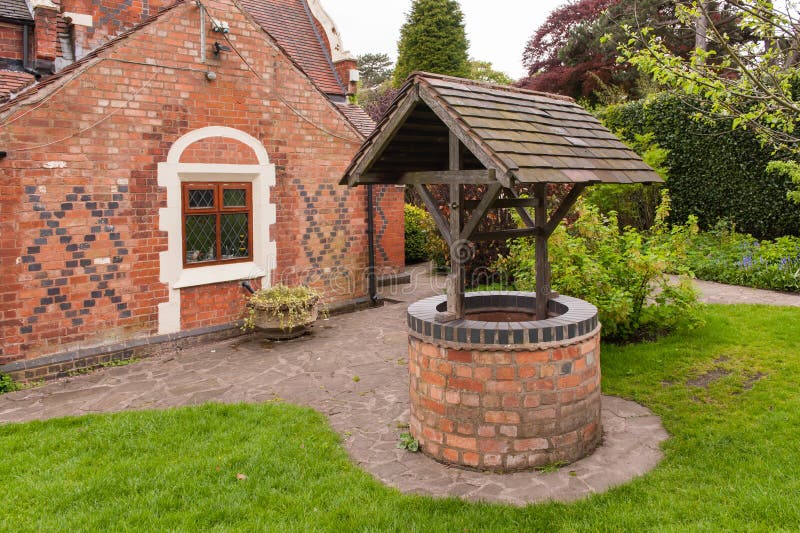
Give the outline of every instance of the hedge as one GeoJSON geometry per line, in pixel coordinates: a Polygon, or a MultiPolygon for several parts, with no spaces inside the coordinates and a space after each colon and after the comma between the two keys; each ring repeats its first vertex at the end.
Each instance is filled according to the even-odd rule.
{"type": "Polygon", "coordinates": [[[687,220],[690,215],[697,215],[701,229],[712,228],[720,220],[728,220],[740,231],[751,234],[760,239],[772,239],[786,235],[800,235],[800,208],[787,199],[787,192],[795,188],[788,176],[765,171],[770,160],[780,159],[767,147],[763,147],[750,131],[732,130],[730,121],[722,121],[712,124],[696,120],[693,116],[699,104],[689,102],[683,98],[664,93],[647,100],[611,106],[597,112],[609,129],[629,139],[652,132],[654,144],[669,151],[665,164],[668,174],[668,186],[673,204],[672,220],[679,223],[687,220]]]}

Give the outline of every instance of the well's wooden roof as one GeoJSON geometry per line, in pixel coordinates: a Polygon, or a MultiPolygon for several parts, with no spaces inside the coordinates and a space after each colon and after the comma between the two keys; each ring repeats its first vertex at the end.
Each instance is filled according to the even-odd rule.
{"type": "Polygon", "coordinates": [[[556,183],[650,183],[663,181],[652,169],[595,118],[571,99],[566,97],[427,73],[413,73],[386,115],[355,157],[342,180],[342,184],[356,185],[377,182],[396,183],[404,173],[448,170],[449,132],[454,132],[465,146],[463,169],[469,170],[494,169],[498,180],[507,186],[517,183],[551,182],[556,183]]]}

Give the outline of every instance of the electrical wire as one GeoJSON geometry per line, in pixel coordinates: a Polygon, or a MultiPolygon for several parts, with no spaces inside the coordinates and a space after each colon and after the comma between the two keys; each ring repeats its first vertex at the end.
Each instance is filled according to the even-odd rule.
{"type": "MultiPolygon", "coordinates": [[[[338,139],[359,144],[363,142],[359,139],[346,137],[330,131],[320,125],[295,108],[276,91],[273,89],[271,92],[279,101],[297,116],[317,129],[328,135],[338,139]]],[[[255,70],[255,68],[251,65],[225,33],[222,33],[223,38],[256,78],[260,81],[264,81],[262,74],[255,70]]],[[[211,21],[213,26],[216,19],[205,4],[199,0],[197,0],[197,4],[201,6],[211,21]]]]}
{"type": "Polygon", "coordinates": [[[125,103],[125,105],[115,108],[112,112],[105,115],[91,125],[72,134],[44,144],[19,148],[14,148],[11,152],[21,152],[44,148],[60,143],[64,141],[81,135],[94,128],[117,114],[124,109],[127,109],[128,105],[146,88],[148,88],[160,71],[156,71],[138,90],[134,92],[130,98],[125,103]]]}

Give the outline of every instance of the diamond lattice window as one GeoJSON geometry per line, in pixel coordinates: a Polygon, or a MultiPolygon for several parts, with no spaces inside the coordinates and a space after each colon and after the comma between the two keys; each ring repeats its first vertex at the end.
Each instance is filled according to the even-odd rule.
{"type": "Polygon", "coordinates": [[[252,260],[252,191],[250,183],[183,183],[183,219],[184,267],[252,260]]]}

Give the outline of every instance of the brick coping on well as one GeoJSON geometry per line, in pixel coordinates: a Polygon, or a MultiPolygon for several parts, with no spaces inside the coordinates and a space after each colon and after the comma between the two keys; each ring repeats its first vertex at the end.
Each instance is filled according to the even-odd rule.
{"type": "MultiPolygon", "coordinates": [[[[408,308],[407,321],[410,334],[428,342],[454,348],[487,349],[525,349],[533,347],[539,349],[579,342],[596,334],[600,326],[596,307],[582,300],[566,296],[559,296],[550,300],[548,306],[552,316],[546,320],[517,322],[490,322],[464,319],[443,323],[436,322],[437,315],[446,310],[447,296],[439,295],[416,302],[408,308]]],[[[498,310],[516,312],[531,312],[535,309],[536,297],[535,293],[515,291],[470,292],[465,295],[465,307],[468,313],[474,313],[498,310]]]]}

